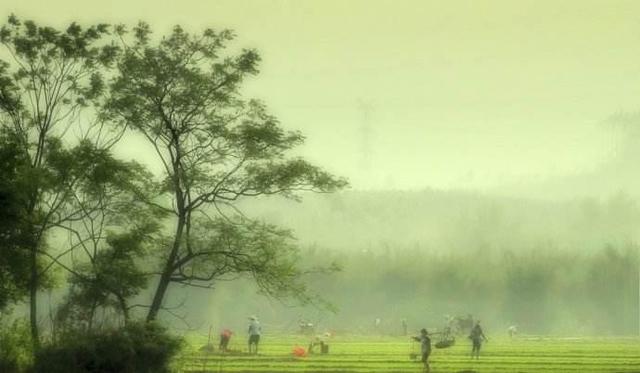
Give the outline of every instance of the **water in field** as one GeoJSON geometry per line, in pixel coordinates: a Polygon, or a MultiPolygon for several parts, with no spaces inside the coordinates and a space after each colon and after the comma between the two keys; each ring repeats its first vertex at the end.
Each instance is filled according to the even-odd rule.
{"type": "MultiPolygon", "coordinates": [[[[431,372],[633,372],[640,372],[640,340],[636,338],[569,338],[521,337],[513,340],[492,338],[484,346],[480,360],[471,360],[469,354],[471,346],[468,340],[459,339],[456,345],[447,349],[434,349],[431,358],[431,372]]],[[[265,336],[259,356],[245,355],[244,339],[236,338],[231,347],[238,351],[234,354],[225,355],[198,352],[196,348],[206,343],[206,339],[192,340],[194,349],[182,357],[182,369],[186,372],[373,372],[422,372],[422,367],[419,362],[411,360],[410,353],[419,351],[419,345],[413,345],[406,337],[335,337],[330,345],[330,355],[313,355],[301,358],[292,357],[291,351],[295,345],[307,346],[308,339],[300,336],[265,336]]]]}

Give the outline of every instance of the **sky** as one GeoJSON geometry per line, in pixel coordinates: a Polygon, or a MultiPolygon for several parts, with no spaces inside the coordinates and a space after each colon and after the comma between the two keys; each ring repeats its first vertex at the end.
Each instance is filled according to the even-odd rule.
{"type": "MultiPolygon", "coordinates": [[[[0,15],[14,14],[59,26],[74,20],[84,23],[98,22],[129,23],[145,20],[160,34],[178,23],[195,32],[205,27],[234,29],[237,35],[232,47],[257,47],[262,57],[261,73],[245,85],[246,96],[262,99],[287,128],[300,130],[308,139],[298,153],[338,174],[347,177],[354,189],[419,189],[426,188],[487,189],[588,173],[610,161],[619,140],[606,121],[616,114],[639,111],[640,89],[640,1],[600,0],[437,1],[245,0],[123,0],[101,1],[77,0],[24,0],[0,2],[0,15]]],[[[153,158],[144,146],[130,145],[123,152],[138,159],[153,158]]]]}

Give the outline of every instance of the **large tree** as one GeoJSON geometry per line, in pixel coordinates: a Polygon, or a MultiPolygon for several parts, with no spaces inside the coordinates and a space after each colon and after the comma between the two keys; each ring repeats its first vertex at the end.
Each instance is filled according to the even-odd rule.
{"type": "Polygon", "coordinates": [[[27,161],[21,153],[17,144],[5,136],[0,136],[0,312],[9,305],[22,299],[28,291],[29,277],[29,259],[27,253],[23,248],[27,241],[25,221],[22,208],[26,196],[24,192],[26,188],[18,171],[27,161]]]}
{"type": "Polygon", "coordinates": [[[19,208],[26,239],[21,245],[27,252],[29,264],[29,297],[31,330],[34,346],[38,346],[37,292],[43,285],[49,261],[57,259],[47,247],[47,237],[50,231],[83,218],[87,211],[78,207],[77,194],[71,192],[87,178],[99,177],[97,164],[105,153],[100,148],[109,148],[119,135],[107,136],[100,118],[83,109],[93,107],[100,99],[104,91],[103,69],[115,59],[119,48],[103,39],[109,34],[107,25],[98,25],[85,28],[73,23],[62,31],[10,16],[7,23],[0,28],[0,42],[11,59],[0,62],[0,129],[9,142],[17,145],[21,161],[17,172],[24,188],[19,208]],[[79,142],[72,139],[71,134],[79,135],[79,142]]]}
{"type": "Polygon", "coordinates": [[[295,198],[298,191],[332,192],[342,187],[347,183],[300,158],[287,157],[288,151],[303,143],[301,133],[285,131],[260,101],[243,99],[240,91],[241,85],[246,78],[258,73],[259,54],[254,50],[243,50],[233,55],[224,48],[233,37],[232,32],[207,29],[200,34],[191,34],[179,27],[159,40],[153,40],[149,26],[140,24],[127,34],[122,26],[119,30],[124,46],[124,53],[118,64],[119,73],[112,86],[110,109],[123,125],[132,128],[142,135],[154,150],[158,161],[163,167],[162,186],[155,202],[172,215],[172,232],[161,249],[157,286],[146,320],[155,320],[171,283],[209,287],[219,278],[239,275],[253,276],[263,291],[275,295],[306,296],[300,281],[301,270],[296,267],[295,255],[296,251],[289,232],[251,219],[239,210],[239,201],[263,195],[279,195],[295,198]]]}

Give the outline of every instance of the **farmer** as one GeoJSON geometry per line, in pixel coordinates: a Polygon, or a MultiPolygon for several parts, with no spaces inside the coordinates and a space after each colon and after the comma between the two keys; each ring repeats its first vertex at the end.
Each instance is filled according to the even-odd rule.
{"type": "Polygon", "coordinates": [[[421,360],[424,365],[424,371],[429,373],[430,369],[428,360],[431,352],[431,340],[427,331],[425,328],[420,330],[420,336],[412,337],[412,339],[421,342],[421,350],[422,356],[421,360]]]}
{"type": "Polygon", "coordinates": [[[401,321],[402,328],[403,332],[403,335],[406,336],[407,334],[407,330],[408,326],[406,318],[402,318],[401,321]]]}
{"type": "Polygon", "coordinates": [[[476,357],[476,359],[479,359],[479,355],[481,347],[483,341],[487,341],[487,339],[483,332],[483,331],[480,325],[480,321],[478,320],[473,327],[469,336],[469,339],[471,339],[473,345],[472,349],[471,358],[476,357]]]}
{"type": "Polygon", "coordinates": [[[309,354],[313,354],[314,353],[314,349],[316,346],[320,346],[320,353],[323,354],[327,354],[328,352],[328,340],[331,335],[331,334],[327,332],[321,335],[317,335],[310,343],[308,348],[308,352],[309,354]]]}
{"type": "Polygon", "coordinates": [[[508,329],[508,333],[511,339],[513,339],[517,334],[518,333],[517,326],[514,325],[510,325],[508,329]]]}
{"type": "Polygon", "coordinates": [[[219,349],[222,353],[227,351],[229,342],[231,337],[233,333],[230,329],[225,329],[221,332],[220,337],[219,349]]]}
{"type": "Polygon", "coordinates": [[[248,330],[249,338],[248,343],[249,353],[258,354],[258,345],[260,340],[261,332],[261,327],[259,322],[256,316],[250,316],[249,319],[249,326],[248,330]]]}

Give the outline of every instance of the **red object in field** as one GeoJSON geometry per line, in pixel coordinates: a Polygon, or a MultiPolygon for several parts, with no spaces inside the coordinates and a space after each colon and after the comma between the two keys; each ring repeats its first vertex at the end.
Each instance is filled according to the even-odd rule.
{"type": "Polygon", "coordinates": [[[297,346],[295,346],[292,351],[293,355],[297,357],[305,357],[306,355],[306,351],[303,347],[297,346]]]}
{"type": "Polygon", "coordinates": [[[223,336],[228,337],[232,337],[230,336],[234,333],[228,329],[224,329],[221,334],[223,336]]]}

